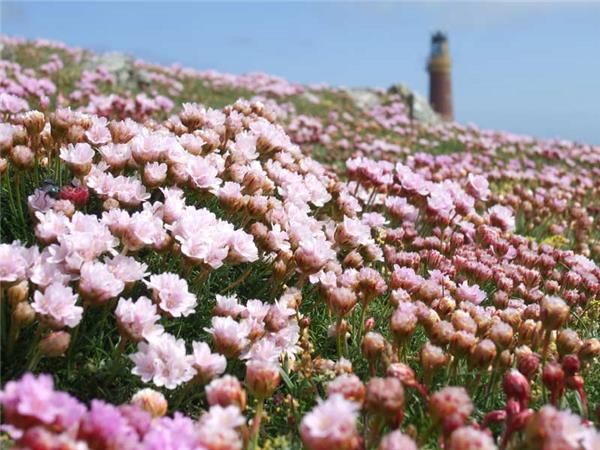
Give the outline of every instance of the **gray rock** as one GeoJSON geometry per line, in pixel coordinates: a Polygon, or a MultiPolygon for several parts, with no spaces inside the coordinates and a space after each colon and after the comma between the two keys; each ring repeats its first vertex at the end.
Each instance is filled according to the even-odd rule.
{"type": "Polygon", "coordinates": [[[366,89],[354,88],[348,88],[350,89],[345,89],[345,91],[349,97],[353,100],[357,107],[363,110],[368,110],[373,108],[381,104],[381,96],[371,90],[366,89]]]}
{"type": "Polygon", "coordinates": [[[388,89],[388,93],[400,95],[404,101],[408,104],[410,104],[412,100],[413,108],[413,113],[414,119],[420,122],[431,125],[439,124],[443,122],[441,118],[432,108],[428,101],[424,97],[402,84],[397,84],[392,86],[388,89]]]}
{"type": "Polygon", "coordinates": [[[133,58],[118,52],[109,52],[98,55],[85,65],[85,68],[93,70],[101,66],[105,68],[109,72],[114,75],[119,85],[124,85],[131,81],[134,71],[134,62],[133,58]]]}

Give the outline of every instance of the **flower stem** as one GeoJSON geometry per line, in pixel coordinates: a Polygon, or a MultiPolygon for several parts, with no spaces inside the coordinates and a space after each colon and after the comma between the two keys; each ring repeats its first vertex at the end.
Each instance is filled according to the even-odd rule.
{"type": "Polygon", "coordinates": [[[251,434],[250,449],[255,450],[258,448],[258,443],[260,431],[260,427],[261,423],[264,406],[264,399],[260,397],[257,401],[257,405],[255,415],[252,424],[251,434]]]}

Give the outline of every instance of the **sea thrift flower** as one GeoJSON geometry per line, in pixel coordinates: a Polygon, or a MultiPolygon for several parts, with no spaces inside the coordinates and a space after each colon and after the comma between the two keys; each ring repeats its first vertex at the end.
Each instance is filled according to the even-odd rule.
{"type": "Polygon", "coordinates": [[[164,330],[162,326],[157,324],[161,317],[157,313],[157,309],[150,299],[142,296],[138,298],[135,302],[129,299],[120,298],[118,303],[115,312],[119,329],[127,338],[137,342],[143,339],[149,339],[162,333],[164,330]]]}
{"type": "Polygon", "coordinates": [[[394,425],[398,425],[402,420],[404,413],[404,390],[402,384],[398,379],[393,377],[379,378],[374,377],[368,381],[365,402],[365,406],[369,412],[379,415],[383,417],[394,425]]]}
{"type": "Polygon", "coordinates": [[[389,433],[383,437],[378,447],[378,450],[417,450],[417,446],[413,439],[408,436],[404,434],[399,430],[397,430],[389,433]]]}
{"type": "Polygon", "coordinates": [[[217,350],[224,355],[229,358],[238,356],[246,347],[249,343],[248,337],[250,330],[247,323],[239,323],[230,317],[220,317],[216,316],[211,319],[212,328],[204,329],[212,335],[214,344],[217,350]]]}
{"type": "Polygon", "coordinates": [[[98,262],[86,262],[81,266],[79,285],[79,290],[83,298],[93,304],[102,304],[110,299],[119,295],[123,290],[125,286],[123,282],[114,275],[105,264],[98,262]]]}
{"type": "Polygon", "coordinates": [[[225,407],[218,405],[213,405],[200,419],[198,425],[198,440],[202,448],[213,449],[242,449],[242,440],[239,430],[246,422],[238,407],[233,405],[225,407]]]}
{"type": "Polygon", "coordinates": [[[66,326],[72,328],[76,327],[82,319],[83,309],[81,306],[76,306],[77,299],[77,295],[73,293],[72,289],[59,283],[53,283],[45,288],[44,293],[37,291],[34,294],[34,300],[31,307],[40,315],[42,320],[47,322],[52,328],[59,329],[66,326]]]}
{"type": "Polygon", "coordinates": [[[195,373],[186,352],[184,339],[177,339],[168,333],[164,333],[153,337],[146,342],[140,342],[138,345],[138,352],[128,356],[135,364],[132,373],[141,377],[144,382],[149,382],[151,379],[155,385],[159,387],[165,386],[168,389],[174,389],[179,385],[192,379],[195,373]]]}
{"type": "Polygon", "coordinates": [[[61,148],[60,153],[60,157],[68,166],[76,176],[80,176],[87,175],[92,166],[92,162],[95,152],[89,144],[83,143],[74,144],[70,144],[65,148],[61,148]]]}
{"type": "Polygon", "coordinates": [[[366,389],[359,377],[354,374],[341,374],[327,384],[327,393],[328,397],[336,394],[340,394],[348,400],[353,401],[359,404],[363,403],[366,391],[366,389]]]}
{"type": "Polygon", "coordinates": [[[486,299],[486,293],[476,284],[470,285],[464,280],[457,288],[455,294],[458,300],[467,301],[478,305],[486,299]]]}
{"type": "Polygon", "coordinates": [[[280,382],[279,366],[275,363],[265,360],[255,359],[248,362],[246,366],[246,373],[245,382],[249,392],[255,397],[259,399],[264,399],[273,394],[280,382]]]}
{"type": "Polygon", "coordinates": [[[168,314],[173,317],[187,316],[193,313],[197,304],[196,296],[189,292],[187,281],[172,273],[164,273],[159,275],[152,275],[146,285],[152,289],[153,298],[154,302],[158,304],[160,310],[168,314]]]}
{"type": "Polygon", "coordinates": [[[348,450],[357,448],[359,439],[356,423],[358,407],[356,403],[346,400],[343,396],[336,394],[324,401],[320,400],[318,405],[303,417],[300,427],[300,435],[305,446],[310,450],[348,450]]]}
{"type": "Polygon", "coordinates": [[[480,175],[469,174],[467,181],[467,192],[476,198],[483,201],[487,201],[490,194],[489,184],[486,178],[480,175]]]}
{"type": "Polygon", "coordinates": [[[196,378],[203,384],[207,383],[217,376],[222,375],[225,371],[227,363],[226,359],[224,356],[217,353],[212,353],[208,344],[201,342],[192,342],[193,352],[191,358],[191,362],[197,373],[196,378]]]}
{"type": "Polygon", "coordinates": [[[226,375],[222,377],[215,379],[205,387],[208,403],[212,406],[219,405],[223,407],[234,405],[238,407],[242,410],[245,409],[246,403],[246,393],[238,379],[230,375],[226,375]]]}
{"type": "Polygon", "coordinates": [[[149,413],[154,417],[160,417],[165,415],[167,411],[168,405],[167,401],[163,394],[150,388],[145,388],[136,392],[131,399],[130,403],[138,406],[149,413]]]}
{"type": "Polygon", "coordinates": [[[485,432],[469,426],[459,428],[452,432],[448,445],[448,450],[494,450],[497,448],[491,436],[485,432]]]}
{"type": "Polygon", "coordinates": [[[495,205],[488,210],[488,218],[491,224],[498,227],[504,231],[515,231],[515,219],[512,211],[508,208],[501,205],[495,205]]]}
{"type": "Polygon", "coordinates": [[[434,423],[440,424],[444,435],[448,436],[456,429],[462,426],[473,411],[473,405],[469,396],[465,389],[461,387],[446,387],[431,395],[429,405],[430,414],[434,423]]]}
{"type": "Polygon", "coordinates": [[[4,388],[0,393],[0,403],[3,408],[4,422],[20,429],[41,425],[51,427],[59,432],[68,430],[79,422],[85,411],[85,407],[67,394],[54,391],[52,378],[47,375],[36,376],[27,372],[20,380],[7,382],[4,388]]]}

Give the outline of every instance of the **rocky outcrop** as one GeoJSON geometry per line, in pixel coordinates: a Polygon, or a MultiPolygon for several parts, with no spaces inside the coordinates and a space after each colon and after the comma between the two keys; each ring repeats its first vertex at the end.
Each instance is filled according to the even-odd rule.
{"type": "Polygon", "coordinates": [[[388,93],[400,95],[405,103],[410,106],[411,102],[413,109],[413,118],[418,121],[426,124],[433,125],[441,123],[442,119],[432,108],[428,101],[424,97],[402,84],[397,84],[392,86],[388,89],[388,93]]]}

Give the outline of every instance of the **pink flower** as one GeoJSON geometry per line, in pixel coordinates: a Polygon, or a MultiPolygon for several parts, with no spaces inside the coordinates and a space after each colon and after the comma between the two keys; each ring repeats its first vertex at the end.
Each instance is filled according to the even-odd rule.
{"type": "Polygon", "coordinates": [[[110,271],[128,287],[137,281],[141,280],[149,274],[146,271],[148,267],[147,264],[139,262],[135,258],[119,254],[110,259],[105,260],[105,264],[110,271]]]}
{"type": "Polygon", "coordinates": [[[66,326],[73,328],[78,325],[81,320],[83,312],[83,308],[76,305],[77,299],[77,295],[73,293],[71,288],[55,282],[46,287],[45,292],[36,291],[34,294],[34,300],[31,306],[43,319],[48,321],[53,328],[62,328],[66,326]]]}
{"type": "Polygon", "coordinates": [[[229,247],[228,260],[235,263],[252,262],[258,260],[258,250],[251,235],[242,230],[238,229],[229,235],[228,243],[229,247]]]}
{"type": "Polygon", "coordinates": [[[226,317],[214,316],[211,321],[212,327],[204,329],[213,336],[214,345],[218,351],[228,357],[236,357],[246,348],[249,342],[248,337],[250,330],[247,324],[237,322],[229,316],[226,317]]]}
{"type": "Polygon", "coordinates": [[[466,301],[478,305],[486,299],[487,295],[477,284],[469,285],[467,281],[463,281],[457,288],[455,294],[457,298],[462,301],[466,301]]]}
{"type": "Polygon", "coordinates": [[[163,218],[165,222],[169,224],[180,218],[186,208],[184,193],[182,190],[176,187],[170,188],[160,188],[164,195],[163,218]]]}
{"type": "Polygon", "coordinates": [[[218,177],[219,172],[206,158],[198,157],[190,157],[186,165],[186,170],[194,187],[201,190],[217,191],[222,181],[218,177]]]}
{"type": "Polygon", "coordinates": [[[197,300],[195,295],[189,292],[187,281],[172,273],[165,273],[158,275],[152,275],[149,281],[145,282],[148,287],[152,289],[153,298],[163,312],[167,313],[173,317],[187,316],[193,313],[197,304],[197,300]]]}
{"type": "Polygon", "coordinates": [[[335,394],[324,401],[320,400],[318,405],[303,417],[300,427],[300,435],[305,446],[310,450],[353,449],[357,447],[359,438],[356,423],[359,406],[358,404],[347,400],[340,394],[335,394]]]}
{"type": "Polygon", "coordinates": [[[58,432],[66,431],[77,425],[86,411],[85,407],[67,394],[54,391],[52,379],[49,375],[35,376],[27,372],[20,380],[7,382],[3,391],[0,392],[0,404],[3,406],[4,422],[18,428],[26,428],[38,425],[45,425],[58,432]]]}
{"type": "Polygon", "coordinates": [[[489,208],[487,213],[487,217],[491,225],[497,226],[504,231],[514,231],[516,227],[515,221],[515,217],[510,209],[504,206],[500,205],[494,205],[493,207],[489,208]]]}
{"type": "Polygon", "coordinates": [[[452,196],[446,187],[439,184],[431,186],[429,198],[428,196],[427,204],[429,208],[443,217],[449,219],[454,212],[454,202],[452,196]]]}
{"type": "Polygon", "coordinates": [[[37,246],[30,249],[25,248],[18,240],[10,244],[0,244],[0,282],[5,283],[12,283],[26,278],[28,270],[34,261],[37,254],[37,246]]]}
{"type": "Polygon", "coordinates": [[[30,213],[35,214],[36,212],[40,212],[44,213],[51,209],[54,204],[57,201],[49,195],[42,189],[36,189],[28,198],[28,206],[30,213]]]}
{"type": "Polygon", "coordinates": [[[107,127],[107,119],[103,117],[96,117],[92,119],[92,124],[90,128],[84,133],[88,141],[89,142],[94,145],[100,145],[105,144],[111,141],[112,137],[107,127]]]}
{"type": "Polygon", "coordinates": [[[74,174],[78,176],[85,175],[89,172],[92,166],[92,162],[95,152],[89,144],[85,143],[78,143],[74,145],[70,144],[65,148],[60,148],[60,158],[65,161],[74,174]]]}
{"type": "Polygon", "coordinates": [[[80,293],[84,299],[96,304],[100,304],[104,303],[110,299],[118,296],[123,290],[125,286],[123,282],[113,274],[105,264],[98,262],[87,262],[82,265],[80,273],[79,288],[80,293]]]}
{"type": "Polygon", "coordinates": [[[466,426],[457,429],[451,434],[448,449],[451,450],[494,450],[497,448],[492,437],[486,433],[473,427],[466,426]]]}
{"type": "Polygon", "coordinates": [[[129,145],[125,144],[109,144],[102,146],[98,149],[103,159],[110,167],[112,169],[116,171],[121,170],[124,168],[131,157],[131,151],[129,145]]]}
{"type": "Polygon", "coordinates": [[[4,92],[0,93],[0,111],[4,112],[13,113],[13,114],[22,111],[29,110],[29,106],[26,100],[11,94],[4,92]]]}
{"type": "MultiPolygon", "coordinates": [[[[396,430],[389,433],[383,437],[379,445],[378,450],[417,450],[417,446],[413,439],[408,436],[404,434],[399,430],[396,430]]],[[[483,448],[480,450],[489,450],[483,448]]]]}
{"type": "Polygon", "coordinates": [[[468,176],[467,185],[467,192],[475,198],[483,201],[487,201],[491,192],[489,188],[489,184],[486,178],[480,175],[473,175],[471,172],[468,176]]]}
{"type": "Polygon", "coordinates": [[[239,304],[239,301],[236,295],[228,296],[223,296],[218,294],[215,296],[216,300],[216,304],[213,311],[213,314],[221,316],[230,316],[234,318],[238,317],[244,310],[243,306],[239,304]]]}
{"type": "Polygon", "coordinates": [[[149,382],[151,379],[155,385],[159,387],[165,386],[168,389],[174,389],[181,384],[191,380],[195,374],[195,372],[186,353],[185,342],[183,339],[177,339],[169,333],[164,333],[159,335],[151,337],[147,342],[140,342],[138,345],[138,352],[128,356],[135,364],[132,373],[141,377],[144,382],[149,382]]]}
{"type": "Polygon", "coordinates": [[[223,407],[219,405],[215,405],[210,408],[208,412],[201,417],[198,424],[198,432],[199,440],[203,447],[209,449],[241,449],[243,444],[239,430],[246,422],[238,407],[233,405],[223,407]]]}
{"type": "Polygon", "coordinates": [[[129,338],[137,342],[143,339],[149,339],[163,333],[164,328],[156,323],[160,320],[156,307],[149,298],[141,296],[135,303],[130,299],[120,298],[115,311],[118,327],[129,338]]]}
{"type": "Polygon", "coordinates": [[[204,342],[192,342],[193,352],[191,358],[191,363],[196,370],[198,376],[202,383],[206,383],[225,372],[227,364],[226,358],[224,356],[217,353],[212,353],[209,346],[204,342]]]}
{"type": "Polygon", "coordinates": [[[57,213],[52,210],[48,210],[46,213],[38,212],[37,211],[36,216],[38,223],[35,228],[35,233],[36,237],[42,244],[47,245],[53,242],[56,242],[59,236],[67,232],[70,221],[63,213],[57,213]]]}
{"type": "Polygon", "coordinates": [[[151,163],[147,163],[144,167],[143,178],[144,182],[149,188],[156,187],[164,183],[167,177],[167,172],[168,166],[163,163],[153,162],[151,163]]]}

